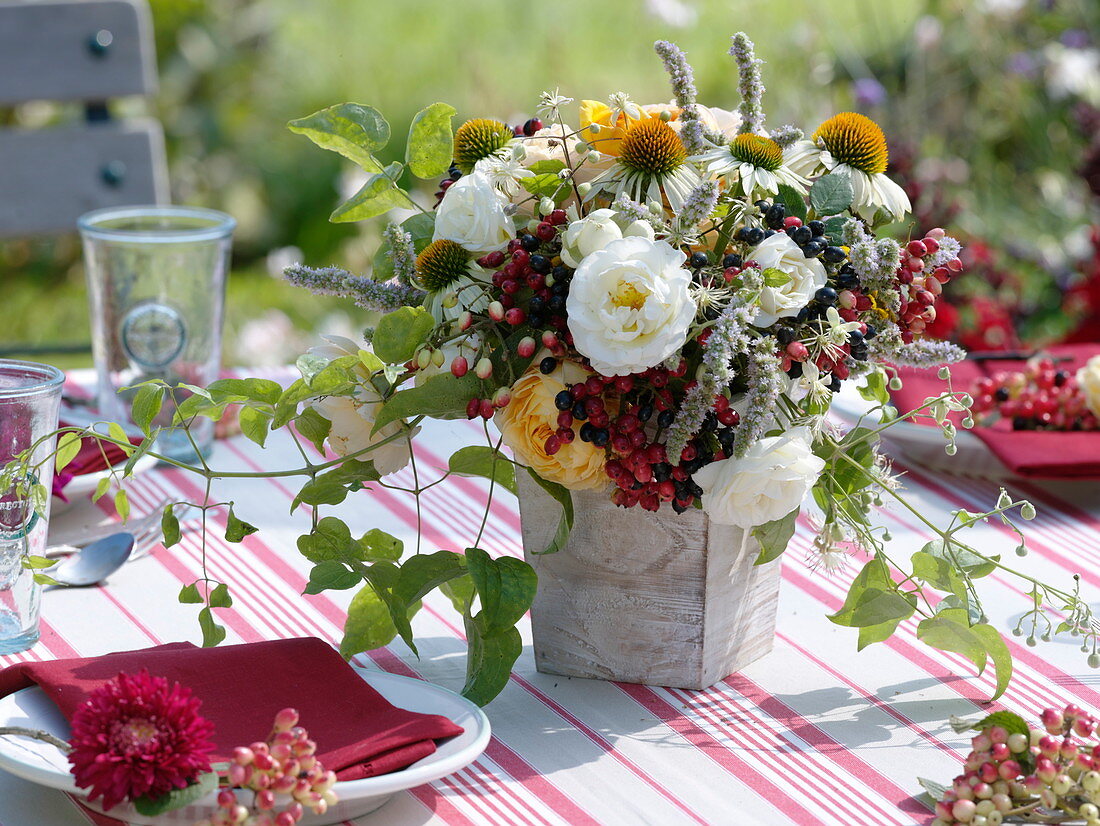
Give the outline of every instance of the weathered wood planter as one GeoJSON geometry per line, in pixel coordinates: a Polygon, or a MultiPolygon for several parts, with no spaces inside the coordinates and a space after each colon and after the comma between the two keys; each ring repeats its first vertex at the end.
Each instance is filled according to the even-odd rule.
{"type": "Polygon", "coordinates": [[[773,645],[780,574],[780,560],[758,567],[753,565],[760,548],[751,536],[743,548],[741,529],[711,523],[703,512],[694,508],[679,517],[669,509],[655,513],[615,507],[605,492],[574,492],[575,524],[565,549],[555,554],[539,554],[555,533],[561,507],[522,472],[517,475],[525,557],[539,575],[538,591],[531,611],[536,665],[540,672],[700,690],[711,685],[768,653],[773,645]]]}

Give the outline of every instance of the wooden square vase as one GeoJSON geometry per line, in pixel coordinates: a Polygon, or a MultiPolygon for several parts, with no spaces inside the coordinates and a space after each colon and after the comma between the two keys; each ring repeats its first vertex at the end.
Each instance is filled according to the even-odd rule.
{"type": "Polygon", "coordinates": [[[540,672],[689,689],[704,689],[768,653],[772,649],[776,621],[781,560],[754,567],[760,548],[752,536],[742,548],[743,532],[735,527],[714,524],[697,508],[678,516],[667,506],[656,513],[614,506],[606,491],[574,491],[575,523],[566,547],[555,554],[540,554],[557,530],[561,507],[524,472],[517,475],[525,557],[539,575],[538,591],[531,612],[536,666],[540,672]]]}

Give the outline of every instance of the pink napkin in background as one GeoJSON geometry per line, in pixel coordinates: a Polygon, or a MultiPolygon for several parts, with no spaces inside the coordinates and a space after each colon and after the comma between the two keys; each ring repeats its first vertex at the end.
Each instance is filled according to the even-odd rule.
{"type": "Polygon", "coordinates": [[[213,762],[229,760],[234,748],[267,738],[277,711],[290,706],[300,711],[300,723],[318,745],[318,759],[341,780],[353,780],[398,771],[436,751],[436,741],[463,733],[463,729],[445,717],[408,711],[394,706],[371,687],[328,644],[318,639],[304,638],[205,648],[181,642],[91,658],[18,663],[0,671],[0,697],[37,683],[68,719],[91,691],[122,672],[136,672],[143,669],[189,688],[202,702],[200,713],[215,725],[213,762]]]}
{"type": "MultiPolygon", "coordinates": [[[[1009,421],[1001,420],[991,427],[976,427],[971,430],[1009,469],[1019,476],[1035,478],[1100,478],[1100,432],[1013,431],[1009,421]]],[[[895,405],[902,414],[920,406],[926,398],[941,395],[946,389],[946,383],[937,377],[937,369],[898,368],[904,384],[902,389],[891,394],[895,405]]],[[[954,390],[970,392],[975,380],[1002,372],[1011,372],[1021,370],[1026,362],[1002,360],[976,361],[968,360],[950,367],[954,390]]],[[[1100,354],[1100,343],[1052,346],[1042,352],[1055,356],[1070,357],[1070,361],[1058,363],[1058,368],[1073,372],[1091,357],[1100,354]]],[[[956,413],[951,420],[959,425],[959,418],[956,413]]],[[[915,420],[927,424],[926,420],[915,420]]]]}
{"type": "MultiPolygon", "coordinates": [[[[75,477],[99,472],[125,461],[127,457],[123,449],[115,445],[103,443],[101,450],[97,441],[91,438],[82,439],[80,452],[61,472],[54,475],[52,489],[53,495],[65,502],[69,502],[63,491],[70,481],[75,477]]],[[[141,438],[131,438],[132,443],[139,445],[141,438]]],[[[62,420],[58,426],[65,427],[72,425],[62,420]]]]}

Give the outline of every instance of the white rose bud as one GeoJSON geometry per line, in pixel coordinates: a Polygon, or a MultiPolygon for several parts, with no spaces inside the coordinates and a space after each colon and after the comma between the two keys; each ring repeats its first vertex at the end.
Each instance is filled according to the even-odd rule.
{"type": "Polygon", "coordinates": [[[483,254],[504,248],[514,235],[514,225],[506,210],[510,203],[507,198],[496,189],[484,174],[474,173],[463,177],[448,188],[437,210],[433,240],[445,239],[453,241],[473,253],[483,254]]]}
{"type": "Polygon", "coordinates": [[[753,322],[757,326],[765,327],[773,324],[780,318],[796,316],[800,309],[807,305],[817,290],[826,285],[827,275],[824,267],[816,258],[806,258],[802,251],[786,233],[777,233],[746,255],[746,259],[755,260],[763,270],[775,268],[790,278],[780,286],[764,286],[758,300],[759,310],[753,322]]]}
{"type": "Polygon", "coordinates": [[[804,497],[814,485],[826,463],[812,452],[810,434],[807,428],[795,428],[780,436],[764,438],[753,444],[742,458],[730,458],[708,464],[694,474],[694,480],[704,491],[701,501],[703,509],[714,522],[750,530],[781,518],[799,507],[804,497]]]}
{"type": "Polygon", "coordinates": [[[562,243],[561,258],[567,265],[574,268],[578,267],[583,259],[593,252],[606,248],[608,244],[623,237],[623,233],[615,220],[616,213],[609,209],[597,209],[584,218],[571,223],[561,236],[562,243]]]}

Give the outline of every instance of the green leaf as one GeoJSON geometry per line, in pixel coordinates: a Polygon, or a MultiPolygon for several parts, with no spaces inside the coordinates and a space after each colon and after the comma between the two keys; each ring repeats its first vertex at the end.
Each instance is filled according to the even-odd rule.
{"type": "Polygon", "coordinates": [[[468,614],[472,607],[476,592],[473,580],[468,573],[440,585],[440,591],[450,600],[456,611],[464,615],[468,614]]]}
{"type": "Polygon", "coordinates": [[[903,595],[892,589],[882,590],[875,588],[868,588],[861,595],[854,606],[849,625],[856,627],[875,626],[890,622],[899,623],[910,617],[915,609],[915,597],[903,595]]]}
{"type": "Polygon", "coordinates": [[[228,542],[239,543],[247,536],[257,532],[258,528],[238,518],[235,513],[232,505],[230,505],[226,523],[225,538],[228,542]]]}
{"type": "Polygon", "coordinates": [[[818,216],[836,215],[849,207],[853,199],[853,190],[850,178],[845,175],[832,173],[824,176],[815,181],[810,190],[810,203],[818,216]]]}
{"type": "Polygon", "coordinates": [[[449,468],[452,473],[465,476],[477,476],[495,480],[496,484],[515,494],[517,492],[514,467],[498,450],[488,446],[467,446],[456,451],[449,459],[449,468]]]}
{"type": "Polygon", "coordinates": [[[276,405],[283,393],[283,388],[276,382],[266,379],[247,378],[243,379],[224,379],[218,380],[208,385],[207,390],[214,401],[219,402],[224,401],[241,402],[250,401],[270,405],[276,405]]]}
{"type": "Polygon", "coordinates": [[[572,192],[568,182],[560,178],[558,174],[544,173],[520,179],[520,183],[526,191],[539,198],[545,197],[550,198],[558,205],[572,192]]]}
{"type": "Polygon", "coordinates": [[[995,692],[990,699],[990,703],[1001,697],[1011,682],[1013,671],[1013,662],[1010,650],[1002,635],[992,625],[981,623],[971,627],[971,631],[981,640],[994,664],[996,673],[996,685],[995,692]]]}
{"type": "Polygon", "coordinates": [[[393,597],[406,605],[410,605],[420,600],[431,591],[449,581],[467,574],[467,558],[454,552],[442,550],[431,554],[420,554],[409,558],[400,568],[398,579],[392,590],[393,597]]]}
{"type": "Polygon", "coordinates": [[[116,491],[114,498],[114,503],[116,511],[124,523],[128,520],[130,512],[130,505],[126,491],[123,488],[116,491]]]}
{"type": "Polygon", "coordinates": [[[324,453],[324,442],[331,430],[331,422],[320,414],[312,407],[306,407],[294,420],[297,431],[313,444],[319,453],[324,453]]]}
{"type": "Polygon", "coordinates": [[[55,457],[55,468],[57,472],[61,471],[79,454],[81,447],[82,439],[80,434],[75,432],[66,432],[59,437],[55,457]]]}
{"type": "MultiPolygon", "coordinates": [[[[839,625],[854,626],[853,618],[855,611],[868,592],[880,593],[893,586],[893,582],[889,575],[888,569],[883,561],[877,556],[868,561],[854,579],[850,587],[843,606],[835,614],[828,617],[833,622],[839,625]]],[[[885,617],[879,622],[884,622],[889,619],[885,617]]],[[[865,625],[875,625],[873,621],[865,625]]]]}
{"type": "Polygon", "coordinates": [[[1030,728],[1022,716],[1010,711],[1002,710],[988,715],[972,725],[971,730],[985,731],[995,726],[999,726],[1007,730],[1010,735],[1018,733],[1029,736],[1030,728]]]}
{"type": "Polygon", "coordinates": [[[564,486],[544,479],[531,469],[527,468],[528,472],[532,479],[562,506],[562,515],[553,537],[545,549],[535,553],[554,553],[564,548],[574,523],[574,508],[571,494],[564,486]]]}
{"type": "Polygon", "coordinates": [[[379,529],[375,528],[366,532],[357,542],[358,547],[361,553],[361,560],[370,562],[386,560],[396,562],[402,557],[404,546],[401,540],[379,529]]]}
{"type": "Polygon", "coordinates": [[[844,216],[835,216],[824,221],[825,227],[825,235],[832,245],[842,245],[844,240],[843,233],[844,224],[850,219],[844,216]]]}
{"type": "Polygon", "coordinates": [[[179,521],[174,511],[174,504],[170,504],[164,507],[161,520],[162,542],[165,548],[171,547],[176,544],[181,540],[181,531],[179,521]]]}
{"type": "Polygon", "coordinates": [[[522,560],[510,557],[491,558],[485,551],[478,548],[469,548],[466,552],[466,563],[480,599],[481,607],[478,617],[483,617],[488,631],[495,631],[514,626],[530,608],[534,598],[537,585],[537,575],[532,567],[522,560]]]}
{"type": "Polygon", "coordinates": [[[370,584],[365,584],[354,596],[349,607],[340,646],[340,653],[346,660],[362,652],[378,649],[388,644],[397,636],[397,630],[392,620],[388,606],[379,596],[370,584]]]}
{"type": "Polygon", "coordinates": [[[348,569],[343,563],[332,560],[325,560],[315,565],[311,571],[309,581],[303,593],[308,594],[317,594],[327,590],[344,590],[354,587],[362,582],[362,576],[348,569]]]}
{"type": "Polygon", "coordinates": [[[411,122],[406,152],[406,162],[411,172],[420,179],[437,178],[448,170],[453,156],[453,137],[451,119],[457,113],[455,108],[445,103],[435,103],[418,112],[411,122]]]}
{"type": "Polygon", "coordinates": [[[467,679],[461,695],[479,705],[485,705],[497,696],[507,684],[511,673],[511,668],[522,652],[521,634],[512,626],[491,631],[480,613],[477,617],[465,617],[465,626],[468,643],[467,679]]]}
{"type": "Polygon", "coordinates": [[[253,442],[262,447],[264,446],[269,430],[270,417],[263,412],[251,407],[241,407],[238,418],[242,433],[253,442]]]}
{"type": "Polygon", "coordinates": [[[228,608],[233,605],[233,600],[229,592],[229,586],[225,583],[220,583],[208,593],[208,603],[211,607],[228,608]]]}
{"type": "Polygon", "coordinates": [[[957,653],[965,657],[974,664],[979,674],[983,673],[987,660],[986,643],[969,627],[966,612],[960,609],[950,609],[923,620],[917,625],[917,637],[930,646],[940,650],[957,653]]]}
{"type": "Polygon", "coordinates": [[[214,647],[224,640],[226,636],[226,629],[215,621],[210,607],[205,607],[199,611],[199,622],[203,638],[202,647],[214,647]]]}
{"type": "Polygon", "coordinates": [[[766,285],[770,287],[781,287],[792,280],[790,275],[777,268],[770,267],[763,270],[762,274],[766,285]]]}
{"type": "Polygon", "coordinates": [[[934,809],[935,803],[942,799],[947,790],[946,786],[924,778],[918,777],[917,782],[924,790],[932,801],[930,804],[926,804],[930,809],[934,809]]]}
{"type": "Polygon", "coordinates": [[[313,506],[327,504],[338,504],[345,499],[349,491],[362,489],[362,483],[368,481],[376,481],[381,478],[372,461],[346,460],[343,464],[319,476],[305,484],[293,501],[291,507],[291,513],[302,503],[313,506]]]}
{"type": "Polygon", "coordinates": [[[941,538],[929,542],[921,548],[922,552],[947,560],[952,566],[962,569],[972,578],[981,578],[993,572],[996,568],[996,562],[1000,559],[999,555],[990,557],[988,561],[974,553],[955,544],[947,544],[941,538]]]}
{"type": "Polygon", "coordinates": [[[886,376],[883,370],[879,369],[867,374],[863,383],[857,387],[859,394],[863,399],[881,404],[888,404],[890,400],[886,376]]]}
{"type": "Polygon", "coordinates": [[[118,447],[128,456],[136,449],[130,441],[129,437],[121,425],[116,422],[112,422],[108,424],[108,435],[118,443],[118,447]]]}
{"type": "Polygon", "coordinates": [[[130,456],[123,467],[123,476],[130,476],[138,462],[154,448],[156,443],[155,433],[152,435],[146,436],[130,456]]]}
{"type": "Polygon", "coordinates": [[[872,644],[886,640],[894,633],[902,620],[896,619],[873,625],[863,626],[858,628],[857,650],[861,651],[866,647],[872,644]]]}
{"type": "Polygon", "coordinates": [[[532,172],[536,174],[556,174],[566,168],[566,164],[563,161],[555,159],[546,159],[534,163],[527,167],[532,172]]]}
{"type": "Polygon", "coordinates": [[[110,487],[112,480],[110,476],[107,476],[102,478],[98,481],[92,497],[92,501],[95,502],[107,493],[110,487]]]}
{"type": "Polygon", "coordinates": [[[798,190],[791,186],[786,184],[780,184],[778,188],[778,199],[786,208],[787,214],[805,220],[807,216],[807,210],[804,196],[798,190]]]}
{"type": "Polygon", "coordinates": [[[42,570],[50,568],[58,564],[57,560],[47,558],[45,557],[32,555],[24,558],[21,565],[26,569],[37,570],[42,570]]]}
{"type": "Polygon", "coordinates": [[[965,582],[956,569],[948,560],[918,550],[912,556],[913,575],[936,589],[955,595],[962,603],[967,601],[967,591],[965,582]]]}
{"type": "Polygon", "coordinates": [[[402,164],[394,161],[382,171],[372,174],[356,194],[335,209],[328,220],[335,223],[354,222],[378,216],[398,206],[408,205],[408,196],[395,184],[403,169],[402,164]]]}
{"type": "Polygon", "coordinates": [[[328,560],[344,561],[351,560],[365,561],[360,549],[354,546],[347,524],[335,517],[327,516],[319,520],[314,530],[310,533],[299,536],[297,542],[298,551],[309,561],[319,563],[328,560]]]}
{"type": "Polygon", "coordinates": [[[219,776],[216,770],[200,775],[195,782],[181,789],[174,789],[156,798],[142,797],[133,800],[133,806],[138,813],[145,816],[155,816],[184,807],[208,795],[217,789],[219,782],[219,776]]]}
{"type": "Polygon", "coordinates": [[[287,125],[291,131],[305,136],[322,148],[333,151],[355,162],[369,172],[380,172],[381,166],[372,154],[386,147],[390,138],[390,126],[380,112],[372,107],[353,103],[344,103],[324,109],[306,117],[292,121],[287,125]]]}
{"type": "Polygon", "coordinates": [[[434,375],[419,385],[395,393],[383,406],[377,415],[373,432],[377,432],[388,423],[419,415],[440,419],[451,419],[464,418],[466,406],[470,399],[478,395],[481,382],[472,371],[461,378],[457,378],[449,372],[434,375]]]}
{"type": "Polygon", "coordinates": [[[784,517],[754,528],[751,532],[761,546],[761,550],[754,564],[759,565],[772,561],[782,555],[795,531],[799,509],[796,508],[784,517]]]}
{"type": "Polygon", "coordinates": [[[402,307],[383,316],[377,324],[372,341],[374,353],[385,362],[392,364],[402,364],[410,360],[421,345],[425,342],[435,326],[435,321],[430,313],[419,307],[402,307]]]}
{"type": "Polygon", "coordinates": [[[203,598],[198,589],[196,583],[193,583],[183,586],[178,596],[178,602],[185,604],[199,604],[203,603],[203,598]]]}

